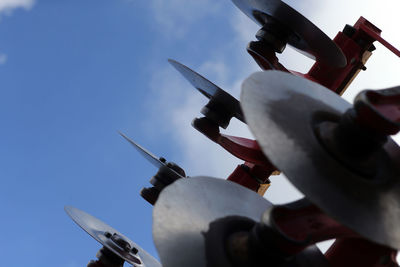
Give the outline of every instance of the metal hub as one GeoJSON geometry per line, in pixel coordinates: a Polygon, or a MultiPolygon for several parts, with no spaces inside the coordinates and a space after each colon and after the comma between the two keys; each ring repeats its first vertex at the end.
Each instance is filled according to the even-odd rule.
{"type": "Polygon", "coordinates": [[[206,262],[205,240],[204,234],[208,229],[211,222],[219,218],[234,215],[246,217],[258,221],[265,210],[272,206],[272,204],[254,192],[230,181],[207,177],[193,177],[190,179],[182,179],[178,180],[163,190],[153,210],[153,236],[156,247],[159,253],[162,264],[165,267],[188,266],[193,267],[206,267],[206,262]]]}
{"type": "Polygon", "coordinates": [[[65,210],[69,217],[91,236],[100,243],[108,250],[120,258],[136,267],[161,267],[160,263],[153,257],[131,240],[103,222],[87,213],[71,206],[65,206],[65,210]]]}
{"type": "Polygon", "coordinates": [[[337,67],[344,67],[347,62],[346,58],[341,50],[332,40],[310,21],[295,10],[280,0],[232,0],[235,5],[250,18],[262,27],[272,22],[281,24],[280,28],[285,28],[286,33],[281,39],[307,56],[325,64],[337,67]]]}
{"type": "Polygon", "coordinates": [[[345,159],[337,157],[320,142],[315,129],[321,121],[334,121],[341,117],[352,106],[340,97],[322,86],[305,79],[286,73],[274,71],[253,74],[243,83],[241,98],[242,107],[247,123],[263,151],[273,164],[286,175],[291,182],[315,204],[339,222],[345,225],[369,240],[398,249],[400,248],[400,172],[400,150],[393,140],[389,139],[382,148],[381,155],[382,160],[378,162],[372,178],[366,176],[343,163],[345,159]]]}

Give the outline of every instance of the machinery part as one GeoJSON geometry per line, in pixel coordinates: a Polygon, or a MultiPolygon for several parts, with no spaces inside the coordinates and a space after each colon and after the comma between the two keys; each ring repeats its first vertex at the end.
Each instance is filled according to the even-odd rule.
{"type": "Polygon", "coordinates": [[[227,180],[234,182],[243,186],[251,190],[256,192],[260,195],[263,196],[270,185],[271,181],[270,182],[269,177],[275,173],[275,168],[271,168],[257,165],[247,162],[243,163],[245,164],[238,165],[234,171],[230,174],[227,180]]]}
{"type": "Polygon", "coordinates": [[[281,72],[273,71],[252,74],[242,85],[241,103],[247,123],[263,151],[273,164],[286,175],[291,182],[312,202],[337,221],[350,228],[367,239],[396,249],[400,249],[400,230],[398,226],[400,222],[400,149],[389,137],[386,143],[376,151],[363,158],[358,155],[346,155],[353,161],[349,164],[343,164],[348,159],[340,158],[324,144],[326,140],[322,134],[322,143],[318,131],[322,123],[329,122],[338,123],[344,113],[352,106],[336,94],[317,84],[305,79],[281,72]],[[367,166],[370,159],[375,164],[367,175],[360,170],[359,166],[367,166]]]}
{"type": "Polygon", "coordinates": [[[344,239],[337,239],[325,254],[326,258],[329,263],[329,266],[334,267],[347,267],[360,266],[383,267],[398,267],[396,259],[397,251],[381,245],[359,238],[346,238],[344,239]]]}
{"type": "Polygon", "coordinates": [[[126,139],[130,143],[150,162],[159,169],[157,173],[151,178],[150,182],[154,187],[142,188],[140,195],[148,202],[153,206],[157,200],[160,193],[164,188],[178,179],[186,177],[185,171],[178,165],[172,162],[166,162],[165,158],[158,158],[150,152],[123,134],[121,132],[120,135],[126,139]]]}
{"type": "Polygon", "coordinates": [[[185,176],[184,170],[174,163],[167,163],[167,166],[163,166],[159,168],[158,172],[151,178],[150,183],[154,186],[149,188],[143,188],[140,193],[143,198],[151,204],[154,205],[157,200],[160,193],[164,188],[177,180],[185,176]],[[175,175],[176,171],[182,175],[182,176],[175,175]],[[175,172],[171,172],[173,169],[175,172]]]}
{"type": "MultiPolygon", "coordinates": [[[[346,25],[341,33],[340,31],[333,40],[341,49],[347,58],[348,64],[344,67],[339,69],[334,66],[325,65],[315,61],[315,63],[307,74],[301,75],[310,80],[315,81],[340,95],[342,95],[361,70],[366,70],[365,65],[372,53],[377,48],[372,44],[376,41],[381,43],[392,52],[396,55],[400,57],[400,51],[395,48],[387,42],[381,38],[381,30],[363,17],[360,17],[354,25],[355,26],[346,25]]],[[[263,64],[266,68],[268,65],[263,64]]]]}
{"type": "Polygon", "coordinates": [[[264,70],[278,70],[282,71],[289,72],[289,70],[285,68],[282,64],[280,64],[278,59],[274,51],[272,50],[261,41],[252,41],[248,44],[247,49],[247,51],[253,58],[263,71],[264,70]]]}
{"type": "Polygon", "coordinates": [[[219,126],[204,116],[203,118],[197,118],[192,121],[192,126],[211,140],[219,145],[236,157],[246,161],[244,164],[237,168],[235,170],[227,179],[237,183],[259,193],[259,194],[263,196],[268,187],[270,182],[267,178],[276,171],[276,169],[265,156],[261,150],[258,144],[255,140],[239,137],[226,135],[220,133],[219,126]]]}
{"type": "Polygon", "coordinates": [[[196,267],[206,267],[206,261],[204,232],[208,230],[209,223],[217,219],[228,216],[234,215],[246,217],[253,220],[258,220],[266,209],[273,205],[265,199],[253,192],[237,184],[225,180],[207,177],[193,177],[190,179],[181,179],[175,182],[163,190],[153,210],[153,238],[163,266],[166,267],[187,266],[196,267]]]}
{"type": "Polygon", "coordinates": [[[170,59],[167,61],[186,78],[185,79],[191,83],[196,89],[210,100],[206,106],[201,110],[201,113],[224,129],[226,129],[229,124],[231,118],[234,117],[243,122],[244,122],[243,115],[241,110],[239,101],[225,91],[214,84],[199,74],[192,70],[186,66],[174,60],[170,59]]]}
{"type": "Polygon", "coordinates": [[[360,25],[360,27],[361,29],[372,38],[380,43],[390,51],[396,55],[396,56],[400,57],[400,51],[380,36],[380,30],[378,31],[374,30],[369,24],[364,23],[360,25]]]}
{"type": "Polygon", "coordinates": [[[400,130],[400,86],[379,90],[364,90],[357,95],[354,101],[355,110],[358,116],[355,118],[359,124],[373,132],[384,136],[397,134],[400,130]]]}
{"type": "Polygon", "coordinates": [[[333,219],[323,212],[315,205],[305,198],[293,202],[281,205],[277,205],[263,213],[261,220],[262,224],[272,227],[278,231],[288,239],[305,243],[308,247],[308,245],[336,238],[351,237],[358,237],[358,235],[354,232],[333,219]]]}
{"type": "Polygon", "coordinates": [[[376,178],[377,173],[381,171],[381,162],[386,160],[387,155],[383,154],[382,148],[387,141],[389,135],[393,135],[400,131],[400,86],[387,89],[379,90],[364,90],[357,95],[354,101],[354,107],[349,109],[342,115],[338,121],[320,121],[316,127],[317,138],[327,151],[349,168],[372,180],[376,178]]]}
{"type": "Polygon", "coordinates": [[[125,262],[122,258],[105,247],[103,247],[97,252],[96,257],[99,259],[95,261],[91,260],[87,266],[88,267],[123,267],[123,266],[125,262]]]}
{"type": "Polygon", "coordinates": [[[195,129],[202,133],[207,137],[214,142],[218,144],[231,154],[238,158],[261,166],[265,166],[275,171],[275,169],[264,155],[256,141],[249,139],[241,137],[231,136],[220,133],[218,125],[217,125],[207,118],[203,117],[204,118],[197,118],[193,120],[192,125],[195,129]]]}
{"type": "Polygon", "coordinates": [[[295,255],[289,262],[285,263],[282,267],[326,267],[330,266],[323,253],[319,250],[317,246],[313,245],[314,246],[310,246],[305,249],[300,253],[295,255]]]}
{"type": "MultiPolygon", "coordinates": [[[[308,252],[307,248],[318,242],[334,238],[345,237],[352,237],[357,236],[354,232],[336,222],[323,213],[306,199],[302,199],[295,202],[283,205],[274,206],[266,210],[263,215],[260,222],[256,222],[250,219],[238,216],[231,216],[216,220],[211,223],[209,229],[205,234],[206,242],[206,251],[208,262],[208,267],[230,267],[243,266],[256,267],[266,265],[266,260],[270,266],[301,266],[302,260],[306,260],[308,252]]],[[[321,257],[312,258],[308,258],[309,266],[328,266],[327,262],[321,257]]]]}
{"type": "MultiPolygon", "coordinates": [[[[123,260],[136,267],[161,267],[161,265],[158,261],[139,246],[128,238],[123,235],[113,228],[104,223],[98,219],[83,211],[70,206],[65,206],[64,210],[73,221],[86,232],[104,246],[98,253],[99,260],[102,260],[102,257],[110,260],[112,257],[114,262],[122,259],[122,263],[118,262],[117,264],[123,264],[123,260]]],[[[95,266],[93,261],[91,264],[95,266]]]]}
{"type": "MultiPolygon", "coordinates": [[[[118,133],[133,146],[136,150],[152,164],[156,167],[158,168],[167,166],[168,164],[165,159],[161,157],[159,158],[135,142],[124,134],[120,132],[118,133]]],[[[185,177],[185,175],[183,170],[182,168],[179,172],[172,169],[171,168],[171,172],[175,172],[175,175],[181,177],[181,178],[185,177]]]]}
{"type": "Polygon", "coordinates": [[[260,225],[254,221],[248,218],[239,216],[228,216],[211,222],[208,231],[204,233],[206,246],[207,267],[236,267],[245,266],[249,267],[270,266],[297,266],[295,262],[291,261],[296,253],[287,253],[278,246],[283,244],[292,248],[296,247],[299,251],[305,247],[301,242],[297,242],[287,239],[277,231],[270,227],[263,227],[260,232],[260,225]],[[287,265],[290,261],[293,265],[287,265]]]}
{"type": "MultiPolygon", "coordinates": [[[[258,39],[263,39],[262,35],[267,36],[266,38],[273,39],[272,44],[279,41],[286,42],[307,56],[315,59],[324,64],[343,68],[346,64],[346,58],[340,48],[325,34],[311,22],[295,10],[280,0],[232,0],[235,5],[250,18],[262,27],[258,34],[258,39]],[[280,37],[282,30],[286,33],[280,37]]],[[[282,44],[276,44],[275,47],[282,47],[282,44]]],[[[272,42],[268,40],[270,44],[272,42]]]]}

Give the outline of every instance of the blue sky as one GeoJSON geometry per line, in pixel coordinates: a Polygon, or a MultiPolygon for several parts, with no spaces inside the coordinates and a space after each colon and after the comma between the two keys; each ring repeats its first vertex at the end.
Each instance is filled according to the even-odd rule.
{"type": "MultiPolygon", "coordinates": [[[[84,210],[101,219],[129,237],[156,257],[151,234],[151,206],[139,197],[139,192],[156,170],[136,153],[116,132],[120,130],[153,152],[181,165],[188,175],[205,175],[226,177],[239,162],[195,131],[189,124],[207,100],[191,88],[167,62],[168,58],[176,59],[198,71],[238,98],[241,81],[258,68],[245,51],[246,42],[252,40],[257,27],[236,9],[230,1],[195,0],[88,0],[84,1],[34,0],[0,0],[0,120],[2,125],[0,133],[0,209],[2,216],[0,223],[3,234],[0,254],[4,266],[52,266],[70,267],[85,266],[95,255],[100,246],[76,226],[64,213],[63,205],[71,205],[84,210]]],[[[397,17],[398,4],[392,0],[384,7],[369,1],[356,0],[353,7],[343,0],[322,5],[316,0],[286,1],[306,15],[332,37],[347,23],[352,24],[363,14],[383,30],[383,35],[395,45],[400,46],[400,37],[394,21],[397,17]]],[[[362,74],[346,93],[349,100],[362,88],[380,88],[400,83],[397,73],[400,61],[379,46],[367,66],[369,75],[362,74]]],[[[281,177],[267,196],[274,202],[282,202],[297,198],[299,194],[281,177]]],[[[313,63],[289,48],[281,57],[282,63],[294,69],[304,71],[313,63]]],[[[232,122],[229,132],[236,135],[251,136],[246,128],[238,122],[232,122]]]]}

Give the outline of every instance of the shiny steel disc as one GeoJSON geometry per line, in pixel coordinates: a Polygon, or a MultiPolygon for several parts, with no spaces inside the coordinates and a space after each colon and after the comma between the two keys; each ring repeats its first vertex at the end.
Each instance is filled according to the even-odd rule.
{"type": "Polygon", "coordinates": [[[76,208],[67,205],[64,209],[70,218],[92,237],[115,254],[129,263],[136,267],[161,267],[161,265],[158,261],[139,246],[135,243],[123,235],[113,228],[104,223],[98,219],[83,211],[76,208]],[[121,248],[114,240],[111,236],[116,236],[120,238],[129,243],[131,250],[128,251],[121,248]]]}
{"type": "Polygon", "coordinates": [[[163,166],[168,167],[169,171],[173,173],[179,177],[183,177],[182,178],[184,177],[173,169],[171,167],[170,169],[168,166],[165,160],[163,161],[152,153],[137,143],[135,142],[124,134],[120,132],[118,133],[133,146],[137,151],[153,165],[158,168],[160,168],[163,166]]]}
{"type": "Polygon", "coordinates": [[[186,266],[191,267],[206,267],[205,240],[203,235],[208,229],[209,223],[217,219],[232,215],[237,215],[247,217],[256,221],[259,221],[263,212],[267,209],[272,206],[272,204],[254,192],[230,181],[207,177],[193,177],[189,179],[180,179],[164,189],[154,207],[153,214],[153,238],[163,266],[168,267],[186,266]]]}
{"type": "Polygon", "coordinates": [[[241,103],[245,118],[250,129],[255,136],[264,153],[278,169],[282,171],[295,186],[311,201],[335,219],[368,239],[400,250],[400,151],[398,146],[389,138],[382,151],[387,160],[381,161],[374,178],[365,177],[347,167],[324,148],[316,137],[314,123],[322,118],[339,118],[351,105],[340,97],[322,86],[300,77],[277,71],[268,71],[253,74],[245,80],[242,86],[241,103]]]}
{"type": "Polygon", "coordinates": [[[243,12],[254,21],[262,27],[271,17],[292,31],[292,33],[289,37],[289,44],[304,54],[325,64],[337,67],[344,67],[346,64],[346,58],[340,48],[324,33],[316,26],[306,18],[295,10],[280,0],[232,0],[235,5],[243,12]]]}
{"type": "Polygon", "coordinates": [[[169,63],[184,76],[186,80],[190,82],[196,89],[209,99],[212,99],[216,101],[221,103],[224,107],[233,112],[234,117],[235,117],[241,121],[244,122],[243,116],[239,101],[235,98],[222,89],[199,74],[186,66],[174,60],[168,59],[169,63]]]}

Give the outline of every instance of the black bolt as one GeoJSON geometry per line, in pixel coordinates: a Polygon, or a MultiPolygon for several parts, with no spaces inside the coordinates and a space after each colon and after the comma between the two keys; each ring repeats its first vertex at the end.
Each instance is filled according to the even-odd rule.
{"type": "Polygon", "coordinates": [[[105,232],[104,235],[106,238],[111,238],[112,236],[112,234],[108,232],[105,232]]]}
{"type": "Polygon", "coordinates": [[[138,253],[138,249],[134,247],[131,249],[131,251],[133,254],[137,254],[138,253]]]}
{"type": "Polygon", "coordinates": [[[128,252],[131,251],[131,247],[129,243],[128,243],[126,244],[125,244],[123,248],[124,250],[124,251],[128,252]]]}
{"type": "Polygon", "coordinates": [[[166,159],[162,157],[160,157],[159,160],[164,163],[166,162],[166,159]]]}
{"type": "Polygon", "coordinates": [[[242,168],[248,173],[250,172],[250,167],[244,164],[240,165],[241,167],[242,168]]]}
{"type": "Polygon", "coordinates": [[[343,30],[343,33],[347,36],[351,38],[357,30],[352,26],[348,25],[346,25],[343,30]]]}
{"type": "Polygon", "coordinates": [[[376,50],[376,48],[372,43],[371,45],[368,49],[369,52],[374,52],[372,51],[376,50]]]}

